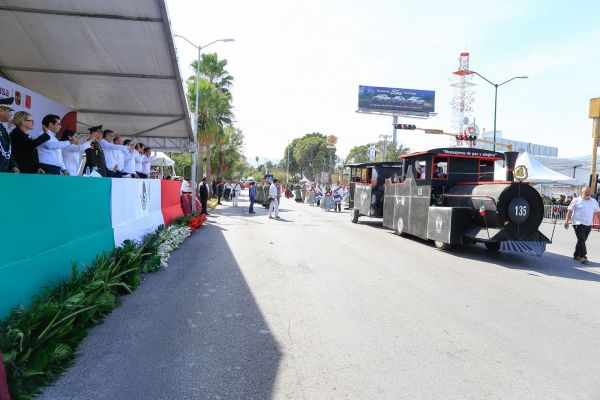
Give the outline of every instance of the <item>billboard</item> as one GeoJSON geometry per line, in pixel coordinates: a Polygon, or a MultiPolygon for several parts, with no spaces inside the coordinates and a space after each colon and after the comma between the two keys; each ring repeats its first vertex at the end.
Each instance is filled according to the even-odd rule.
{"type": "Polygon", "coordinates": [[[369,111],[392,112],[408,112],[433,113],[435,109],[435,91],[411,89],[395,88],[364,86],[359,86],[358,106],[359,110],[369,111]]]}
{"type": "Polygon", "coordinates": [[[34,126],[31,133],[36,133],[41,131],[42,127],[41,123],[44,116],[48,114],[58,115],[61,119],[62,126],[61,131],[67,129],[77,132],[77,117],[76,113],[65,106],[35,92],[6,79],[0,77],[0,98],[14,97],[14,101],[11,107],[14,109],[13,116],[16,111],[25,111],[31,114],[34,120],[34,126]]]}

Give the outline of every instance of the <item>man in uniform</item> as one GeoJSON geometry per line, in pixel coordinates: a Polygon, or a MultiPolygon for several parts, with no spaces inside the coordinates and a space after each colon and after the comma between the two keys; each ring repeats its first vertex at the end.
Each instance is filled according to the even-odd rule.
{"type": "Polygon", "coordinates": [[[5,126],[2,124],[9,122],[11,118],[11,113],[13,110],[11,106],[15,98],[11,97],[10,98],[0,99],[0,172],[13,172],[18,173],[19,171],[15,160],[12,154],[12,150],[10,138],[5,126]]]}
{"type": "Polygon", "coordinates": [[[206,180],[206,177],[203,177],[202,180],[199,191],[200,193],[200,200],[202,207],[201,213],[208,215],[209,215],[207,207],[208,197],[208,188],[206,180]]]}
{"type": "Polygon", "coordinates": [[[88,170],[91,172],[95,170],[104,177],[106,176],[106,164],[105,159],[104,152],[102,148],[99,143],[100,138],[102,135],[102,125],[94,127],[88,129],[93,138],[91,145],[91,147],[85,150],[86,160],[84,171],[88,170]]]}

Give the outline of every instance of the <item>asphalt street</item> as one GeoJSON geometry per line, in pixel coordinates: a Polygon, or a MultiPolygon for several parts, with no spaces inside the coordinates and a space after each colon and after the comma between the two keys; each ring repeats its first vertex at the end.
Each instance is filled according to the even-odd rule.
{"type": "MultiPolygon", "coordinates": [[[[484,247],[465,247],[442,253],[425,241],[397,236],[381,226],[381,220],[364,218],[352,225],[349,212],[335,213],[282,199],[281,220],[268,219],[266,210],[257,205],[257,215],[248,215],[246,192],[238,209],[228,203],[214,211],[208,225],[191,236],[173,255],[166,270],[147,275],[139,289],[124,298],[122,306],[91,332],[80,348],[75,365],[40,397],[45,400],[74,399],[260,399],[458,399],[600,399],[600,264],[592,262],[585,266],[570,259],[576,239],[573,232],[557,225],[553,243],[541,258],[520,254],[488,252],[484,247]]],[[[600,233],[593,231],[588,242],[590,261],[600,261],[600,233]]],[[[542,230],[550,237],[554,226],[543,223],[542,230]]]]}

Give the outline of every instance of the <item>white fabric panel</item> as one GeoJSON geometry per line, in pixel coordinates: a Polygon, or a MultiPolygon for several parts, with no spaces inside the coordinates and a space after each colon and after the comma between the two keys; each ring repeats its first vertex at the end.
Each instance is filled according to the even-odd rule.
{"type": "Polygon", "coordinates": [[[124,240],[128,239],[135,240],[140,240],[144,235],[155,231],[158,226],[164,224],[164,221],[161,209],[161,185],[160,180],[152,179],[141,179],[113,178],[111,184],[111,218],[114,235],[115,246],[120,246],[124,240]]]}

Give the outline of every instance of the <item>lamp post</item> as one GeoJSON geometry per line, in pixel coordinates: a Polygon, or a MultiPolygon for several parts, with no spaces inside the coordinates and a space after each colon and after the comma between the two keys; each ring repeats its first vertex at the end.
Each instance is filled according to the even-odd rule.
{"type": "Polygon", "coordinates": [[[185,37],[180,35],[175,35],[173,36],[183,39],[197,49],[196,87],[195,100],[195,106],[193,132],[194,137],[193,142],[194,151],[192,153],[192,169],[191,173],[192,187],[192,213],[196,213],[195,203],[197,188],[197,175],[196,171],[197,165],[197,157],[196,152],[200,153],[200,172],[203,173],[203,165],[204,149],[202,144],[198,145],[198,130],[199,114],[198,110],[199,98],[200,76],[201,50],[217,42],[231,42],[235,39],[219,39],[202,46],[198,46],[185,37]]]}
{"type": "Polygon", "coordinates": [[[496,128],[497,108],[497,95],[498,87],[503,85],[513,80],[518,79],[527,79],[529,76],[517,76],[503,82],[499,84],[495,84],[477,72],[471,70],[467,72],[473,73],[477,75],[495,87],[495,93],[494,116],[493,139],[494,144],[493,145],[493,151],[497,150],[496,149],[496,128]]]}
{"type": "Polygon", "coordinates": [[[289,153],[290,142],[288,140],[287,151],[287,162],[286,167],[287,165],[286,172],[286,184],[289,184],[289,164],[290,160],[289,153]]]}

